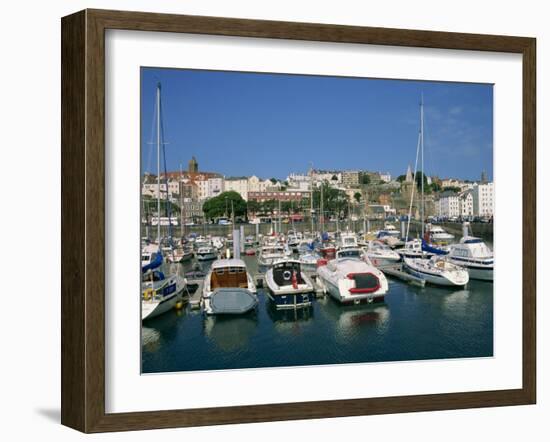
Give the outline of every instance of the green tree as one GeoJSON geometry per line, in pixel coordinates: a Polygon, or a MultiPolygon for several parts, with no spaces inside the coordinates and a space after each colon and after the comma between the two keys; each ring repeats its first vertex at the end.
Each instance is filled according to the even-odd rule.
{"type": "Polygon", "coordinates": [[[367,185],[371,183],[371,179],[369,175],[365,173],[366,174],[362,174],[360,178],[360,183],[364,185],[367,185]]]}
{"type": "Polygon", "coordinates": [[[434,181],[432,181],[431,186],[431,190],[434,192],[438,192],[442,190],[440,184],[438,182],[434,181]]]}
{"type": "Polygon", "coordinates": [[[227,191],[229,192],[224,192],[217,196],[206,201],[203,205],[203,211],[206,219],[214,220],[216,218],[224,216],[231,216],[231,203],[233,202],[234,215],[237,217],[241,217],[246,215],[247,207],[246,201],[240,196],[240,194],[234,191],[227,191]]]}
{"type": "MultiPolygon", "coordinates": [[[[328,183],[324,182],[321,186],[323,191],[323,208],[326,215],[346,215],[348,208],[348,203],[349,199],[346,193],[342,190],[331,187],[328,183]]],[[[320,206],[321,196],[321,188],[318,188],[313,191],[313,201],[315,209],[318,210],[320,206]]]]}
{"type": "Polygon", "coordinates": [[[462,190],[461,189],[460,187],[452,186],[448,186],[441,189],[444,191],[448,191],[458,193],[462,190]]]}
{"type": "Polygon", "coordinates": [[[355,192],[353,196],[356,202],[359,203],[361,200],[362,196],[360,192],[355,192]]]}

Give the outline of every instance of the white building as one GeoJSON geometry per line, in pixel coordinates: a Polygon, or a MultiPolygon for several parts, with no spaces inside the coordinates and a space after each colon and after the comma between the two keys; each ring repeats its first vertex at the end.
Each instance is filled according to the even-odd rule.
{"type": "Polygon", "coordinates": [[[245,201],[248,200],[248,194],[249,190],[248,183],[248,177],[226,177],[224,183],[224,191],[234,191],[240,194],[245,201]]]}
{"type": "Polygon", "coordinates": [[[391,174],[388,172],[384,173],[380,173],[380,180],[386,183],[389,183],[391,180],[391,174]]]}
{"type": "Polygon", "coordinates": [[[436,201],[436,211],[440,217],[445,217],[447,218],[460,216],[460,199],[459,195],[454,193],[448,192],[443,192],[440,196],[439,200],[436,201]]]}
{"type": "Polygon", "coordinates": [[[342,172],[334,171],[319,171],[313,170],[311,173],[311,178],[315,184],[323,182],[327,182],[330,186],[335,187],[341,186],[342,182],[342,172]]]}
{"type": "Polygon", "coordinates": [[[311,181],[311,177],[307,174],[301,174],[291,173],[286,179],[289,184],[289,188],[298,189],[304,191],[310,190],[311,181]]]}
{"type": "Polygon", "coordinates": [[[265,192],[269,187],[273,186],[273,183],[268,179],[263,180],[254,175],[248,178],[248,192],[265,192]]]}
{"type": "Polygon", "coordinates": [[[483,184],[475,184],[471,190],[473,198],[473,211],[475,216],[490,217],[494,216],[494,182],[483,184]]]}
{"type": "Polygon", "coordinates": [[[466,192],[462,193],[460,196],[460,215],[463,217],[474,216],[473,197],[472,192],[466,192]]]}

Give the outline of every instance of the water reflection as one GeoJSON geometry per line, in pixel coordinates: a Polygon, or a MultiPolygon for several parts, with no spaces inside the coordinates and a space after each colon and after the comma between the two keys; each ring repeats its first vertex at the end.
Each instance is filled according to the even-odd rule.
{"type": "Polygon", "coordinates": [[[249,314],[245,316],[238,316],[232,317],[228,316],[204,317],[204,331],[206,336],[220,349],[225,352],[231,352],[242,349],[246,349],[249,341],[255,332],[257,325],[257,319],[255,314],[249,314]]]}
{"type": "Polygon", "coordinates": [[[268,301],[265,306],[268,316],[271,320],[275,329],[277,332],[291,334],[295,336],[301,334],[304,328],[312,324],[314,315],[314,310],[312,306],[304,308],[292,309],[286,309],[282,310],[275,307],[274,303],[268,301]]]}
{"type": "Polygon", "coordinates": [[[161,333],[157,329],[148,327],[142,326],[142,346],[144,351],[153,352],[158,351],[160,347],[160,343],[161,333]]]}
{"type": "Polygon", "coordinates": [[[332,299],[326,299],[321,303],[325,304],[324,313],[328,315],[333,322],[339,334],[345,335],[348,334],[356,334],[359,330],[357,329],[369,328],[384,329],[387,325],[390,318],[390,310],[385,302],[347,306],[340,305],[332,299]]]}
{"type": "Polygon", "coordinates": [[[461,308],[466,308],[469,298],[470,292],[467,288],[462,290],[456,291],[445,296],[443,303],[444,308],[452,309],[461,308]]]}

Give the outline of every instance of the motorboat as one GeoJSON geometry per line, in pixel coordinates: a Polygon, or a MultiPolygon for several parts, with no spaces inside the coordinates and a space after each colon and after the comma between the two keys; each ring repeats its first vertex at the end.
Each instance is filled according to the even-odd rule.
{"type": "Polygon", "coordinates": [[[274,262],[284,258],[288,256],[284,246],[279,244],[273,245],[268,245],[261,247],[258,259],[258,264],[263,267],[267,267],[271,266],[274,262]]]}
{"type": "Polygon", "coordinates": [[[460,243],[451,245],[448,257],[450,262],[466,269],[471,279],[476,279],[493,281],[494,259],[493,253],[483,240],[479,238],[471,236],[466,236],[461,238],[460,243]]]}
{"type": "Polygon", "coordinates": [[[447,232],[440,226],[434,225],[429,222],[426,226],[425,239],[428,243],[436,245],[447,245],[454,240],[455,236],[447,232]]]}
{"type": "Polygon", "coordinates": [[[280,309],[305,307],[311,305],[314,295],[314,288],[312,280],[302,271],[300,261],[285,259],[274,262],[273,266],[266,273],[265,279],[268,289],[268,296],[273,303],[280,309]]]}
{"type": "Polygon", "coordinates": [[[300,242],[300,238],[298,234],[294,231],[290,230],[287,235],[287,244],[289,248],[293,250],[297,248],[300,242]]]}
{"type": "Polygon", "coordinates": [[[401,257],[402,259],[407,258],[428,258],[434,255],[424,251],[422,247],[422,240],[418,238],[415,238],[408,241],[406,241],[403,247],[397,250],[397,252],[401,257]]]}
{"type": "Polygon", "coordinates": [[[365,254],[373,265],[377,267],[398,263],[401,259],[401,256],[387,245],[379,241],[369,241],[364,249],[365,254]]]}
{"type": "Polygon", "coordinates": [[[357,304],[362,301],[371,302],[378,300],[383,300],[388,290],[388,283],[386,278],[382,272],[374,266],[363,259],[364,254],[362,250],[357,248],[353,249],[342,249],[336,252],[336,257],[328,262],[321,260],[317,270],[318,280],[323,290],[340,303],[347,304],[357,304]]]}
{"type": "Polygon", "coordinates": [[[469,272],[462,267],[452,263],[446,257],[435,255],[429,259],[415,258],[405,258],[403,267],[407,272],[432,284],[444,286],[464,286],[469,282],[469,272]]]}
{"type": "Polygon", "coordinates": [[[158,245],[154,243],[150,243],[142,247],[141,258],[141,264],[142,268],[146,268],[146,271],[151,268],[159,266],[162,262],[162,254],[158,245]]]}
{"type": "Polygon", "coordinates": [[[313,251],[310,251],[299,255],[298,261],[304,270],[312,271],[316,270],[318,261],[322,258],[318,253],[313,251]]]}
{"type": "Polygon", "coordinates": [[[218,255],[218,250],[214,247],[210,241],[202,241],[197,243],[196,244],[196,256],[197,260],[202,261],[212,260],[217,259],[218,255]]]}
{"type": "Polygon", "coordinates": [[[341,232],[338,239],[337,243],[337,247],[340,249],[351,248],[356,248],[358,247],[358,243],[357,236],[354,232],[341,232]]]}
{"type": "Polygon", "coordinates": [[[223,237],[215,236],[217,237],[212,237],[212,246],[219,250],[223,249],[224,245],[225,242],[223,237]]]}
{"type": "Polygon", "coordinates": [[[255,309],[258,304],[258,299],[256,293],[256,287],[252,277],[248,272],[244,261],[240,259],[220,259],[213,262],[204,282],[201,304],[203,311],[209,315],[230,315],[243,314],[255,309]]]}

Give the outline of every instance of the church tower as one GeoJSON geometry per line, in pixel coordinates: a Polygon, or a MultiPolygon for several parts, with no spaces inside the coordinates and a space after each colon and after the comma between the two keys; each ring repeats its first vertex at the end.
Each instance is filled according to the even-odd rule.
{"type": "Polygon", "coordinates": [[[191,160],[189,161],[188,166],[188,172],[191,173],[198,173],[198,164],[196,158],[193,156],[191,160]]]}
{"type": "Polygon", "coordinates": [[[413,177],[410,164],[409,163],[408,168],[406,174],[405,182],[410,183],[414,182],[413,181],[413,177]]]}

